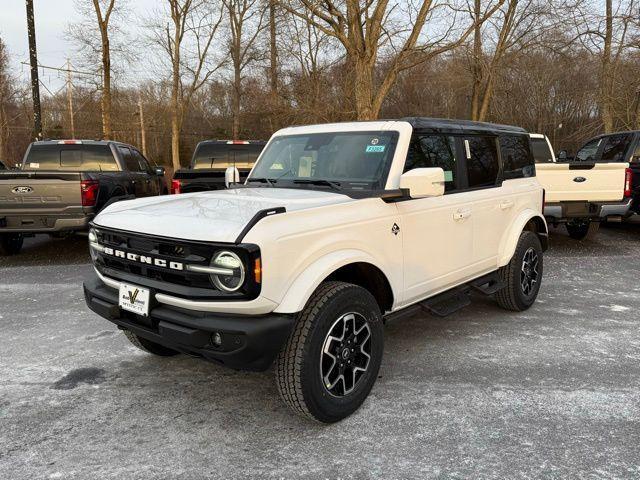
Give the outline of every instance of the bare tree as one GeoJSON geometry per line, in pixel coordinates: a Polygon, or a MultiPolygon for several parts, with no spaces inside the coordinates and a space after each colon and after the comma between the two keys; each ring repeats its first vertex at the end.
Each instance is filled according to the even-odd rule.
{"type": "Polygon", "coordinates": [[[614,5],[614,0],[605,0],[604,7],[604,14],[599,12],[602,6],[600,3],[595,4],[589,1],[579,3],[575,9],[575,19],[578,32],[576,38],[581,41],[581,45],[600,58],[599,87],[599,103],[600,115],[605,132],[612,132],[615,128],[615,108],[617,81],[619,68],[625,52],[632,48],[637,48],[637,38],[640,27],[640,18],[637,0],[621,0],[614,5]]]}
{"type": "Polygon", "coordinates": [[[257,60],[263,57],[257,45],[257,39],[266,26],[265,21],[266,10],[260,0],[223,0],[228,15],[230,36],[229,41],[229,52],[233,69],[232,92],[232,113],[233,117],[232,130],[233,139],[239,138],[240,132],[240,122],[242,95],[242,83],[244,70],[257,60]]]}
{"type": "MultiPolygon", "coordinates": [[[[450,3],[437,4],[432,0],[423,0],[417,5],[409,4],[407,11],[402,12],[400,3],[390,5],[388,0],[345,0],[338,4],[331,0],[293,0],[280,0],[287,11],[309,22],[328,35],[335,37],[342,44],[354,76],[354,93],[357,119],[364,120],[377,118],[384,99],[401,72],[460,46],[473,31],[476,23],[485,21],[505,0],[500,0],[486,11],[482,17],[465,28],[458,28],[457,6],[450,3]],[[430,42],[423,37],[423,30],[428,20],[436,17],[437,9],[450,8],[448,28],[434,41],[430,42]],[[380,62],[380,53],[383,46],[389,46],[387,67],[380,82],[376,82],[375,71],[380,62]],[[399,23],[398,17],[410,20],[399,23]]],[[[447,21],[439,18],[440,23],[447,21]]]]}
{"type": "Polygon", "coordinates": [[[186,108],[190,103],[193,96],[221,66],[220,62],[216,63],[212,61],[210,51],[222,19],[223,11],[215,1],[207,0],[166,0],[170,22],[163,28],[161,19],[154,27],[154,38],[168,56],[171,70],[171,98],[170,102],[171,122],[171,139],[172,161],[174,169],[180,169],[180,136],[186,108]]]}
{"type": "Polygon", "coordinates": [[[8,106],[13,96],[13,82],[9,74],[9,56],[5,45],[0,37],[0,160],[6,161],[8,152],[7,144],[9,139],[8,110],[8,106]]]}
{"type": "Polygon", "coordinates": [[[131,61],[131,43],[128,33],[120,27],[129,12],[126,0],[75,0],[75,7],[82,20],[70,24],[67,30],[68,34],[78,47],[77,57],[79,64],[96,69],[101,97],[102,137],[110,140],[113,136],[113,117],[112,108],[114,66],[113,55],[117,55],[123,64],[131,61]]]}
{"type": "MultiPolygon", "coordinates": [[[[482,121],[486,120],[497,80],[505,61],[511,56],[522,55],[524,50],[536,44],[539,40],[552,25],[546,23],[547,7],[547,2],[536,0],[508,0],[484,25],[477,21],[474,29],[473,48],[470,64],[473,81],[472,86],[471,109],[471,116],[472,120],[482,121]],[[484,50],[484,35],[489,37],[489,51],[484,50]]],[[[481,0],[474,0],[473,15],[474,20],[480,20],[483,14],[481,6],[481,0]]]]}

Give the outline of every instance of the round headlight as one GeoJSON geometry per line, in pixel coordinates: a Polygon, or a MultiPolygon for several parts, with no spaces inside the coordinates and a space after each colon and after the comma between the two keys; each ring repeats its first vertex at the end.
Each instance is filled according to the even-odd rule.
{"type": "Polygon", "coordinates": [[[92,228],[91,230],[90,228],[88,235],[88,239],[90,243],[97,243],[98,241],[96,230],[92,228]]]}
{"type": "Polygon", "coordinates": [[[211,278],[214,285],[220,290],[228,292],[234,292],[241,288],[245,279],[245,268],[243,263],[239,256],[232,252],[228,251],[221,251],[215,255],[210,266],[224,270],[223,272],[211,274],[211,278]]]}

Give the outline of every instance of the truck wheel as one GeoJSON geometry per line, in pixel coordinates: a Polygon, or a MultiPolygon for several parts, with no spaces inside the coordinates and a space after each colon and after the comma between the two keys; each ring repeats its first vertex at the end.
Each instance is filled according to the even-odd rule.
{"type": "Polygon", "coordinates": [[[13,255],[17,254],[21,251],[23,244],[24,238],[22,234],[0,234],[0,255],[13,255]]]}
{"type": "Polygon", "coordinates": [[[131,343],[138,348],[144,351],[155,355],[168,357],[169,356],[174,356],[180,353],[164,346],[151,341],[139,336],[132,332],[128,330],[123,330],[124,334],[131,343]]]}
{"type": "Polygon", "coordinates": [[[509,263],[497,271],[505,287],[495,294],[497,302],[502,308],[513,311],[523,311],[529,308],[535,301],[540,288],[543,272],[543,253],[539,238],[533,231],[522,231],[515,252],[509,263]]]}
{"type": "Polygon", "coordinates": [[[582,240],[593,236],[599,229],[600,223],[598,222],[583,222],[579,223],[567,223],[566,228],[570,237],[577,240],[582,240]]]}
{"type": "Polygon", "coordinates": [[[277,358],[276,379],[279,392],[285,403],[297,413],[324,423],[331,423],[341,420],[357,410],[367,397],[377,378],[383,352],[383,329],[381,312],[373,296],[366,290],[353,284],[332,281],[321,284],[298,317],[293,331],[277,358]]]}

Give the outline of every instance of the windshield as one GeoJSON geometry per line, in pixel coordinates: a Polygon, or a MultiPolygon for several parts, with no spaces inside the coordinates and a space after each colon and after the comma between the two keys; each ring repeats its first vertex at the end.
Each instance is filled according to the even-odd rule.
{"type": "Polygon", "coordinates": [[[555,162],[546,140],[542,138],[531,138],[530,142],[535,161],[537,163],[546,163],[555,162]]]}
{"type": "Polygon", "coordinates": [[[192,164],[192,169],[217,169],[224,170],[230,166],[234,166],[239,169],[251,169],[257,158],[264,147],[264,143],[252,144],[235,144],[203,143],[199,145],[194,153],[192,164]]]}
{"type": "Polygon", "coordinates": [[[108,145],[80,145],[48,144],[46,145],[33,145],[30,149],[22,169],[25,170],[43,170],[80,171],[118,171],[118,166],[108,145]]]}
{"type": "Polygon", "coordinates": [[[398,136],[398,132],[380,131],[372,132],[339,132],[284,136],[279,136],[271,141],[249,177],[248,182],[267,179],[272,185],[289,187],[303,185],[331,186],[341,188],[362,190],[383,188],[393,158],[398,136]]]}

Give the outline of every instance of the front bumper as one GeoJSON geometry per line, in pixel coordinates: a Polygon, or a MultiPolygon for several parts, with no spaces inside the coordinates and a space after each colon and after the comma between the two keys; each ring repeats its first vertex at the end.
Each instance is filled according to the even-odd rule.
{"type": "Polygon", "coordinates": [[[604,203],[598,202],[570,202],[548,203],[544,205],[544,215],[550,222],[555,224],[565,222],[570,219],[587,218],[594,220],[605,220],[609,217],[627,217],[632,213],[631,208],[632,201],[629,197],[619,202],[608,202],[604,203]]]}
{"type": "Polygon", "coordinates": [[[184,353],[201,357],[235,369],[260,371],[265,370],[270,366],[288,337],[294,325],[294,316],[278,314],[254,315],[236,315],[195,311],[159,303],[151,304],[148,318],[120,309],[118,305],[118,291],[106,285],[98,278],[93,278],[83,283],[86,303],[91,310],[117,325],[153,342],[184,353]],[[215,346],[211,339],[215,331],[221,335],[222,342],[221,346],[215,346]]]}

